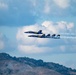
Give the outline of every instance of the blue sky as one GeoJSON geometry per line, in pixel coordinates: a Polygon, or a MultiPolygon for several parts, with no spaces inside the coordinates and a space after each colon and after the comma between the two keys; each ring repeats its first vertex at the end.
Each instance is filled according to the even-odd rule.
{"type": "Polygon", "coordinates": [[[76,36],[76,16],[76,0],[0,0],[0,52],[6,52],[14,56],[25,56],[32,57],[38,59],[44,59],[42,60],[47,61],[59,63],[68,67],[76,68],[76,64],[75,66],[76,61],[75,56],[76,58],[76,36]],[[44,31],[42,32],[46,34],[50,33],[52,35],[54,33],[59,34],[61,35],[61,39],[57,40],[58,39],[46,39],[34,38],[30,38],[26,37],[29,35],[23,33],[26,31],[32,30],[37,31],[41,29],[44,31]],[[65,37],[65,38],[63,37],[64,35],[65,37]]]}

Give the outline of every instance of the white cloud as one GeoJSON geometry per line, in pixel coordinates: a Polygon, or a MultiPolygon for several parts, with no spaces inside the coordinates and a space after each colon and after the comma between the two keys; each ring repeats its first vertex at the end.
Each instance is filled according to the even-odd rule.
{"type": "Polygon", "coordinates": [[[8,5],[2,2],[0,2],[0,9],[7,9],[8,7],[8,5]]]}
{"type": "Polygon", "coordinates": [[[4,37],[2,33],[0,33],[0,50],[4,49],[5,45],[4,37]]]}
{"type": "Polygon", "coordinates": [[[45,41],[47,44],[47,42],[46,38],[44,42],[44,39],[35,38],[31,38],[27,36],[31,34],[27,34],[23,32],[30,31],[39,31],[41,29],[44,31],[42,32],[46,32],[45,28],[42,26],[35,24],[36,25],[25,26],[21,28],[18,29],[17,37],[16,35],[17,40],[21,40],[23,43],[27,45],[28,44],[37,44],[35,43],[41,44],[45,44],[45,41]]]}
{"type": "Polygon", "coordinates": [[[65,50],[65,46],[60,46],[60,50],[63,52],[65,52],[66,48],[65,50]]]}
{"type": "Polygon", "coordinates": [[[31,38],[27,36],[31,34],[23,33],[26,31],[37,31],[41,29],[42,29],[43,33],[47,34],[46,35],[50,33],[52,35],[54,33],[58,34],[59,32],[62,37],[61,33],[67,33],[68,32],[69,33],[70,28],[72,31],[70,32],[73,32],[74,24],[72,23],[68,23],[64,21],[57,22],[55,23],[51,21],[44,21],[41,25],[35,24],[36,25],[25,26],[18,29],[18,32],[16,37],[18,41],[18,50],[23,52],[26,53],[40,53],[51,52],[55,53],[53,52],[57,53],[61,53],[60,52],[64,53],[68,52],[75,52],[75,47],[73,51],[72,51],[70,47],[68,46],[71,46],[67,44],[70,42],[72,42],[69,44],[75,44],[74,41],[70,41],[65,39],[55,40],[57,39],[47,39],[45,38],[46,39],[40,38],[32,38],[34,37],[31,38]],[[70,50],[67,50],[68,49],[70,50]]]}
{"type": "Polygon", "coordinates": [[[23,52],[27,54],[37,53],[35,54],[42,53],[46,53],[47,51],[46,50],[50,51],[48,50],[50,49],[51,51],[51,48],[49,47],[39,47],[35,45],[18,45],[18,47],[19,51],[23,52]]]}
{"type": "Polygon", "coordinates": [[[45,52],[46,47],[39,47],[42,46],[46,46],[48,44],[49,40],[47,39],[35,38],[31,38],[27,36],[31,34],[28,34],[23,32],[30,31],[37,31],[41,29],[42,29],[45,34],[47,32],[45,28],[46,27],[44,27],[41,25],[34,24],[36,25],[25,26],[21,28],[18,29],[18,32],[16,37],[18,41],[19,45],[18,43],[18,49],[26,53],[38,53],[42,52],[40,53],[45,52]],[[32,52],[32,50],[33,50],[33,51],[32,52]]]}
{"type": "Polygon", "coordinates": [[[51,7],[52,3],[50,0],[41,0],[43,1],[39,0],[30,0],[30,1],[32,5],[33,10],[32,13],[37,16],[41,15],[40,16],[40,18],[44,15],[49,15],[51,11],[52,5],[51,7]]]}
{"type": "Polygon", "coordinates": [[[45,0],[44,11],[45,14],[49,14],[51,10],[50,1],[49,0],[45,0]]]}
{"type": "Polygon", "coordinates": [[[70,23],[72,22],[68,23],[64,21],[57,22],[55,23],[51,21],[44,21],[42,24],[42,26],[46,27],[47,29],[53,33],[68,33],[71,29],[72,31],[74,27],[74,23],[70,23]]]}
{"type": "Polygon", "coordinates": [[[4,43],[1,39],[0,41],[0,49],[1,51],[4,47],[4,43]]]}
{"type": "Polygon", "coordinates": [[[59,7],[64,8],[70,7],[69,6],[69,1],[71,0],[53,0],[59,7]]]}
{"type": "Polygon", "coordinates": [[[69,26],[68,24],[67,29],[69,29],[71,31],[72,28],[74,28],[74,23],[69,23],[69,26]]]}
{"type": "Polygon", "coordinates": [[[64,22],[66,21],[60,21],[62,22],[57,22],[58,26],[58,29],[63,32],[67,32],[65,33],[70,32],[71,29],[73,32],[74,24],[75,23],[69,22],[71,23],[64,22]]]}
{"type": "Polygon", "coordinates": [[[37,0],[30,0],[30,1],[35,8],[37,5],[37,0]]]}
{"type": "Polygon", "coordinates": [[[55,26],[54,25],[52,21],[44,21],[42,24],[42,26],[46,27],[47,29],[53,33],[57,33],[59,31],[57,31],[55,26]]]}
{"type": "MultiPolygon", "coordinates": [[[[10,35],[5,36],[7,35],[4,35],[4,34],[0,32],[0,52],[8,52],[6,53],[10,52],[10,53],[15,51],[16,49],[17,51],[17,47],[15,46],[17,46],[16,41],[11,41],[7,36],[8,36],[10,35]]],[[[6,32],[7,30],[7,29],[5,30],[6,32]]],[[[4,29],[5,29],[5,28],[4,27],[4,29]]],[[[10,29],[8,29],[8,30],[9,30],[10,29]]]]}

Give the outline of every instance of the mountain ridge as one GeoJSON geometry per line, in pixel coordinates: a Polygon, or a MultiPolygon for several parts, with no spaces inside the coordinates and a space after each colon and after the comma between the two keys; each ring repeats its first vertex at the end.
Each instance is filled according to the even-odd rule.
{"type": "Polygon", "coordinates": [[[68,68],[62,65],[56,64],[58,63],[49,62],[45,62],[42,60],[41,59],[37,60],[33,59],[34,58],[22,57],[13,57],[6,53],[0,53],[0,67],[1,65],[0,70],[0,75],[22,75],[20,74],[25,75],[76,75],[76,70],[74,69],[68,68]]]}

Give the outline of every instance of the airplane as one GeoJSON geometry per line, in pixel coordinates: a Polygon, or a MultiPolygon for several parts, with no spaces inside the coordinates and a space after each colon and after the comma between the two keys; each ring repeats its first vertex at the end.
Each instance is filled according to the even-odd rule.
{"type": "Polygon", "coordinates": [[[43,34],[42,31],[43,30],[39,30],[38,32],[32,31],[28,31],[23,33],[25,33],[36,34],[43,34]]]}
{"type": "Polygon", "coordinates": [[[51,38],[56,39],[60,39],[60,34],[56,35],[57,34],[53,34],[51,37],[50,34],[44,35],[46,34],[41,34],[43,35],[30,35],[27,37],[32,37],[43,38],[51,38]]]}
{"type": "Polygon", "coordinates": [[[55,39],[60,39],[60,34],[56,35],[57,34],[53,34],[51,37],[55,39]]]}
{"type": "Polygon", "coordinates": [[[34,37],[41,38],[45,38],[45,34],[41,35],[42,36],[38,35],[30,35],[27,37],[34,37]]]}

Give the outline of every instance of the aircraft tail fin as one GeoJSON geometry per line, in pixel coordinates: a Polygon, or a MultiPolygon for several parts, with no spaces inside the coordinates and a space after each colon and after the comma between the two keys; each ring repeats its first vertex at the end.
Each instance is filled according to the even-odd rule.
{"type": "Polygon", "coordinates": [[[42,34],[42,30],[39,30],[38,33],[41,34],[42,34]]]}
{"type": "Polygon", "coordinates": [[[50,36],[50,34],[47,34],[47,36],[50,36]]]}
{"type": "Polygon", "coordinates": [[[45,34],[43,34],[42,37],[45,37],[45,34]]]}
{"type": "Polygon", "coordinates": [[[57,34],[53,34],[52,37],[55,37],[56,35],[57,34]]]}
{"type": "Polygon", "coordinates": [[[60,38],[60,34],[58,34],[57,37],[60,38]]]}

